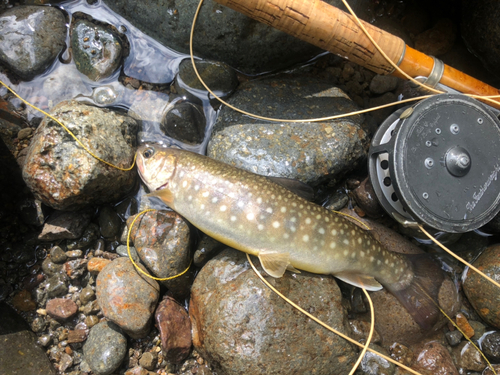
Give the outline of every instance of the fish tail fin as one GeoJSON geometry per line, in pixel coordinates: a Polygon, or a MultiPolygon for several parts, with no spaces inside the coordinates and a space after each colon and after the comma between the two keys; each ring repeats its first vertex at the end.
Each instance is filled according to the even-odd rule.
{"type": "Polygon", "coordinates": [[[406,309],[421,328],[425,330],[431,329],[437,322],[440,316],[440,310],[438,302],[438,295],[445,276],[440,266],[427,254],[419,254],[415,255],[406,255],[412,265],[414,276],[408,286],[402,289],[394,290],[389,286],[387,287],[406,309]]]}

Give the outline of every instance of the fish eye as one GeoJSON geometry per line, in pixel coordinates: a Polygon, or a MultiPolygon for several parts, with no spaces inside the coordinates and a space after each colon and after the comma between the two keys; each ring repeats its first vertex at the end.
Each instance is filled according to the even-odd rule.
{"type": "Polygon", "coordinates": [[[153,156],[155,150],[154,149],[150,147],[145,150],[144,150],[142,154],[144,158],[151,158],[149,157],[153,156]]]}

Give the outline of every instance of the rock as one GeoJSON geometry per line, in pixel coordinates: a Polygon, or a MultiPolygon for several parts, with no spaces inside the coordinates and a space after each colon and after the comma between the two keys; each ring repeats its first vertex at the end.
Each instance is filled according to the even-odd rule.
{"type": "Polygon", "coordinates": [[[94,245],[98,238],[99,234],[99,228],[95,223],[90,223],[84,231],[81,237],[73,241],[67,241],[67,248],[69,251],[77,249],[85,250],[94,245]]]}
{"type": "Polygon", "coordinates": [[[67,256],[63,250],[58,246],[54,246],[50,251],[50,258],[54,263],[59,264],[66,262],[67,258],[67,256]]]}
{"type": "Polygon", "coordinates": [[[378,218],[383,215],[385,211],[381,207],[374,190],[369,177],[365,178],[358,187],[351,192],[358,205],[360,209],[370,217],[374,218],[378,218]]]}
{"type": "MultiPolygon", "coordinates": [[[[160,278],[164,278],[176,275],[183,272],[189,266],[191,261],[190,242],[190,231],[187,222],[179,215],[172,211],[158,210],[146,212],[140,219],[136,220],[131,232],[131,239],[134,243],[138,254],[145,266],[152,271],[155,276],[160,278]]],[[[170,280],[160,281],[161,284],[165,285],[174,296],[179,299],[185,298],[189,293],[192,282],[194,278],[194,269],[191,269],[183,275],[170,280]]],[[[127,225],[129,228],[135,217],[135,215],[127,220],[127,225]]]]}
{"type": "Polygon", "coordinates": [[[88,330],[86,329],[76,329],[74,330],[70,330],[68,333],[68,337],[67,339],[68,343],[78,343],[86,341],[88,334],[88,330]]]}
{"type": "Polygon", "coordinates": [[[57,373],[50,362],[43,349],[37,345],[37,337],[30,329],[22,317],[17,314],[14,310],[5,303],[0,303],[0,314],[2,321],[0,325],[0,335],[2,338],[0,341],[0,374],[39,375],[56,375],[57,373]]]}
{"type": "Polygon", "coordinates": [[[430,56],[439,56],[451,50],[456,39],[457,29],[456,25],[449,19],[440,19],[433,27],[416,36],[415,41],[415,49],[416,49],[430,56]]]}
{"type": "Polygon", "coordinates": [[[61,298],[56,298],[48,301],[46,307],[47,313],[54,319],[62,321],[70,318],[75,315],[78,310],[78,306],[71,299],[61,298]]]}
{"type": "MultiPolygon", "coordinates": [[[[351,337],[358,341],[363,343],[367,341],[366,340],[369,334],[371,324],[369,322],[360,320],[349,320],[349,324],[351,328],[353,334],[351,337]]],[[[371,343],[377,343],[381,340],[380,336],[376,330],[374,330],[372,338],[371,343]]]]}
{"type": "MultiPolygon", "coordinates": [[[[363,116],[357,116],[344,120],[336,120],[313,123],[290,123],[285,120],[279,123],[262,123],[224,107],[221,111],[213,130],[207,152],[208,156],[258,174],[289,178],[315,185],[332,178],[338,178],[361,162],[366,155],[364,149],[366,135],[360,126],[363,121],[363,116]]],[[[358,108],[341,90],[317,80],[306,77],[279,76],[243,83],[229,100],[230,104],[251,112],[257,112],[261,115],[293,119],[305,119],[348,112],[358,108]],[[257,103],[268,103],[264,107],[257,103]]]]}
{"type": "Polygon", "coordinates": [[[193,264],[197,267],[201,268],[214,256],[219,252],[226,248],[226,246],[218,241],[207,235],[202,233],[201,238],[197,243],[195,252],[193,260],[193,264]]]}
{"type": "Polygon", "coordinates": [[[162,349],[166,359],[173,363],[179,363],[185,359],[190,353],[192,343],[191,336],[191,322],[188,314],[183,306],[178,303],[175,299],[167,296],[161,301],[156,310],[155,314],[156,324],[159,330],[162,344],[162,349]]]}
{"type": "MultiPolygon", "coordinates": [[[[132,188],[137,174],[133,171],[122,171],[107,166],[90,155],[71,138],[62,127],[46,117],[36,131],[28,150],[27,160],[23,169],[23,178],[36,197],[49,206],[61,210],[75,210],[92,203],[99,204],[118,199],[132,188]]],[[[121,167],[129,167],[133,160],[136,135],[138,123],[131,118],[107,109],[89,106],[75,101],[64,101],[53,108],[52,114],[68,126],[72,132],[105,160],[121,167]]]]}
{"type": "Polygon", "coordinates": [[[80,295],[80,300],[82,304],[82,305],[86,305],[89,302],[95,299],[95,293],[93,289],[89,286],[87,286],[81,290],[80,295]]]}
{"type": "Polygon", "coordinates": [[[483,352],[489,360],[495,363],[500,362],[500,332],[496,331],[491,331],[486,334],[483,339],[481,343],[481,348],[483,352]]]}
{"type": "Polygon", "coordinates": [[[459,331],[457,330],[453,330],[455,331],[450,331],[445,334],[445,336],[450,346],[454,346],[458,345],[461,341],[463,337],[463,334],[459,331]]]}
{"type": "MultiPolygon", "coordinates": [[[[385,359],[374,353],[367,351],[362,360],[360,364],[360,368],[365,374],[382,375],[393,375],[395,372],[395,365],[385,359]]],[[[370,344],[370,348],[375,350],[387,356],[389,353],[383,348],[378,345],[374,344],[370,344]]]]}
{"type": "Polygon", "coordinates": [[[41,233],[38,238],[45,241],[51,241],[63,239],[75,239],[81,236],[85,228],[90,222],[92,215],[91,211],[67,212],[58,211],[52,214],[44,225],[41,233]]]}
{"type": "Polygon", "coordinates": [[[168,136],[188,144],[199,144],[203,142],[207,123],[202,106],[183,101],[178,101],[173,106],[166,114],[165,117],[160,124],[160,129],[168,136]]]}
{"type": "Polygon", "coordinates": [[[96,325],[90,330],[89,337],[83,347],[84,358],[93,372],[97,375],[106,375],[110,374],[118,368],[124,359],[127,352],[127,340],[118,326],[111,322],[103,322],[96,325]]]}
{"type": "Polygon", "coordinates": [[[103,268],[111,262],[110,260],[102,258],[95,257],[91,259],[90,259],[88,263],[87,264],[87,270],[90,272],[98,273],[102,271],[103,268]]]}
{"type": "Polygon", "coordinates": [[[459,372],[462,373],[465,371],[478,371],[480,372],[484,370],[486,366],[486,362],[477,350],[470,342],[464,341],[452,349],[452,354],[453,360],[459,372]]]}
{"type": "Polygon", "coordinates": [[[387,92],[395,90],[398,84],[399,80],[397,77],[385,75],[377,75],[373,77],[370,83],[370,91],[375,94],[383,94],[387,92]]]}
{"type": "Polygon", "coordinates": [[[148,334],[150,327],[151,316],[154,311],[159,297],[159,286],[157,282],[138,273],[128,258],[118,258],[106,266],[99,274],[96,281],[96,291],[97,301],[105,317],[112,321],[125,331],[131,338],[143,338],[148,334]]]}
{"type": "Polygon", "coordinates": [[[155,368],[156,363],[157,359],[157,356],[150,352],[145,352],[141,357],[139,362],[140,366],[141,366],[147,370],[154,370],[155,368]]]}
{"type": "MultiPolygon", "coordinates": [[[[313,369],[316,374],[348,373],[356,358],[355,350],[342,339],[320,327],[286,303],[263,284],[250,267],[244,254],[228,248],[208,262],[199,273],[193,285],[189,312],[193,326],[193,343],[197,351],[213,366],[215,371],[229,375],[236,374],[263,374],[308,373],[313,369]]],[[[303,272],[299,274],[286,273],[282,278],[276,279],[267,278],[278,290],[326,323],[345,333],[350,333],[340,291],[334,279],[330,277],[303,272]]]]}
{"type": "Polygon", "coordinates": [[[43,317],[39,316],[35,318],[31,324],[31,328],[33,332],[38,333],[44,331],[47,326],[47,323],[43,317]]]}
{"type": "Polygon", "coordinates": [[[498,78],[500,75],[500,54],[497,47],[500,42],[500,34],[498,31],[498,20],[500,16],[500,3],[495,1],[487,0],[477,0],[472,3],[466,0],[462,0],[462,19],[461,26],[462,36],[469,50],[480,59],[485,67],[498,78]]]}
{"type": "Polygon", "coordinates": [[[415,370],[419,372],[423,375],[458,375],[459,373],[454,364],[451,356],[445,346],[436,341],[430,341],[413,348],[414,356],[414,361],[412,367],[415,370]]]}
{"type": "Polygon", "coordinates": [[[117,213],[109,206],[104,206],[99,213],[99,222],[100,232],[103,237],[108,238],[112,238],[118,235],[122,224],[121,220],[117,213]]]}
{"type": "Polygon", "coordinates": [[[469,323],[466,317],[462,313],[458,313],[456,316],[456,323],[463,333],[465,334],[466,338],[470,338],[474,336],[474,330],[469,323]]]}
{"type": "MultiPolygon", "coordinates": [[[[499,288],[472,270],[468,269],[465,275],[465,280],[463,283],[463,289],[469,301],[481,318],[488,324],[496,328],[500,328],[500,302],[498,299],[499,288]]],[[[495,281],[500,282],[500,245],[496,244],[488,247],[473,263],[473,265],[495,281]]]]}
{"type": "Polygon", "coordinates": [[[6,65],[15,73],[25,80],[29,80],[46,70],[57,57],[65,45],[66,31],[66,19],[62,12],[55,7],[27,6],[18,6],[7,10],[0,15],[0,31],[0,61],[6,65]]]}
{"type": "Polygon", "coordinates": [[[77,260],[75,259],[82,258],[83,256],[83,252],[80,250],[71,250],[73,251],[69,251],[65,252],[65,256],[66,255],[68,259],[73,260],[77,260]]]}
{"type": "MultiPolygon", "coordinates": [[[[117,247],[116,252],[119,255],[123,257],[129,257],[128,252],[127,246],[125,245],[121,245],[117,247]]],[[[130,246],[130,253],[132,257],[132,259],[136,262],[140,262],[140,259],[134,246],[130,246]]]]}
{"type": "Polygon", "coordinates": [[[64,265],[64,269],[68,277],[73,280],[77,279],[83,275],[86,272],[88,260],[86,259],[74,259],[76,260],[71,260],[66,262],[64,265]]]}
{"type": "Polygon", "coordinates": [[[87,20],[77,20],[71,29],[71,45],[74,59],[77,69],[93,81],[99,81],[112,75],[116,70],[120,66],[123,54],[123,49],[121,37],[109,27],[107,28],[93,23],[87,20]]]}
{"type": "Polygon", "coordinates": [[[28,290],[24,289],[16,293],[12,299],[12,305],[16,310],[25,312],[27,311],[31,311],[36,309],[36,304],[32,299],[31,293],[28,290]]]}
{"type": "Polygon", "coordinates": [[[69,367],[73,365],[73,358],[69,355],[65,353],[61,353],[61,356],[59,362],[59,368],[58,366],[59,371],[63,372],[64,373],[69,367]]]}
{"type": "MultiPolygon", "coordinates": [[[[209,0],[204,3],[201,9],[194,36],[194,54],[205,58],[224,62],[236,69],[248,74],[252,74],[278,70],[295,64],[301,61],[305,61],[322,52],[320,49],[252,19],[247,17],[242,14],[209,0]]],[[[189,33],[196,4],[190,1],[182,0],[174,0],[166,7],[156,1],[150,0],[138,2],[127,0],[107,0],[106,3],[114,12],[118,13],[144,32],[166,46],[182,53],[189,53],[189,33]]],[[[329,0],[327,2],[343,9],[342,1],[337,0],[329,0]]],[[[353,8],[358,11],[363,4],[354,1],[353,8]]]]}
{"type": "Polygon", "coordinates": [[[60,297],[64,295],[68,292],[67,278],[64,274],[58,273],[49,278],[43,283],[41,285],[44,289],[46,293],[47,298],[60,297]]]}
{"type": "MultiPolygon", "coordinates": [[[[220,97],[224,98],[230,95],[236,88],[239,84],[236,71],[226,64],[221,62],[206,60],[195,60],[196,67],[200,75],[207,86],[220,97]]],[[[195,73],[190,59],[184,59],[179,65],[179,72],[174,82],[174,88],[178,95],[182,96],[189,95],[188,97],[192,97],[201,99],[212,98],[212,97],[201,83],[195,73]]]]}

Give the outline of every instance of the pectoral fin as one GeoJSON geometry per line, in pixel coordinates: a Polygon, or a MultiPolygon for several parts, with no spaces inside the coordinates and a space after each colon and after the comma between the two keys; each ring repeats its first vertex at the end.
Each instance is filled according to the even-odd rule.
{"type": "Polygon", "coordinates": [[[282,277],[285,272],[290,264],[290,258],[288,253],[266,252],[260,252],[258,256],[262,266],[266,272],[271,276],[277,278],[282,277]]]}
{"type": "Polygon", "coordinates": [[[341,273],[333,275],[346,283],[353,285],[357,287],[363,288],[369,291],[375,291],[380,290],[384,287],[380,283],[375,280],[372,276],[360,274],[352,273],[341,273]]]}
{"type": "Polygon", "coordinates": [[[170,207],[173,208],[174,197],[171,191],[167,189],[160,189],[162,190],[153,191],[146,195],[146,196],[151,197],[156,197],[160,199],[166,204],[170,207]]]}

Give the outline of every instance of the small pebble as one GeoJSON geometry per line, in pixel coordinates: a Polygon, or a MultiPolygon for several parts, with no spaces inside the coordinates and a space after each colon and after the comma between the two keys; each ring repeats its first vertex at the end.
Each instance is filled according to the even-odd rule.
{"type": "Polygon", "coordinates": [[[465,335],[468,339],[474,336],[474,330],[469,323],[467,319],[462,313],[458,313],[456,316],[456,321],[457,325],[465,335]]]}
{"type": "Polygon", "coordinates": [[[153,353],[149,352],[145,352],[141,357],[141,358],[139,362],[140,366],[141,366],[148,370],[154,370],[157,360],[157,358],[153,353]]]}
{"type": "Polygon", "coordinates": [[[52,318],[60,320],[64,320],[69,318],[76,314],[78,308],[76,304],[72,300],[63,298],[55,298],[48,301],[46,308],[47,312],[52,318]]]}
{"type": "Polygon", "coordinates": [[[105,266],[111,262],[110,260],[102,258],[95,257],[91,259],[90,259],[88,263],[87,264],[87,269],[89,272],[93,272],[97,273],[101,271],[105,266]]]}
{"type": "Polygon", "coordinates": [[[53,262],[57,264],[63,264],[67,259],[67,254],[58,246],[54,246],[50,251],[50,258],[52,261],[53,262]]]}
{"type": "Polygon", "coordinates": [[[52,343],[52,337],[48,334],[44,335],[43,335],[38,338],[38,342],[43,346],[46,347],[52,343]]]}
{"type": "Polygon", "coordinates": [[[463,336],[461,332],[457,330],[453,330],[455,331],[450,331],[445,334],[445,336],[449,344],[449,345],[454,346],[458,345],[461,341],[463,336]]]}
{"type": "Polygon", "coordinates": [[[90,328],[97,324],[99,322],[99,318],[95,315],[90,315],[85,318],[85,324],[90,328]]]}
{"type": "Polygon", "coordinates": [[[92,287],[88,286],[84,288],[83,288],[80,293],[80,300],[82,304],[82,305],[86,305],[89,302],[95,299],[95,293],[92,287]]]}
{"type": "Polygon", "coordinates": [[[68,258],[73,259],[81,258],[83,255],[83,254],[82,250],[73,250],[71,251],[67,251],[65,254],[68,258]]]}

